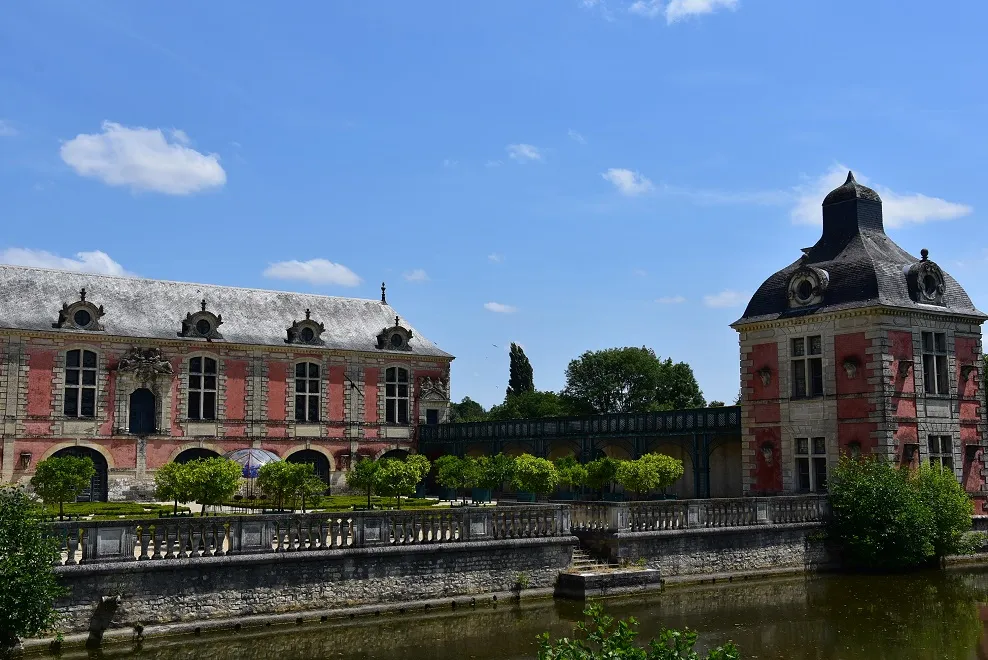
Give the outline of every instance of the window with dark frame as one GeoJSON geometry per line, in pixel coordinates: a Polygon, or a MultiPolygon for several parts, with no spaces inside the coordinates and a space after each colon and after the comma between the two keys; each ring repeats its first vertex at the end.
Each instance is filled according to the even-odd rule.
{"type": "Polygon", "coordinates": [[[217,371],[217,361],[209,357],[194,357],[189,360],[188,393],[188,420],[216,420],[217,371]]]}
{"type": "Polygon", "coordinates": [[[409,424],[409,375],[407,369],[399,367],[388,367],[386,371],[385,386],[386,422],[394,424],[409,424]]]}
{"type": "Polygon", "coordinates": [[[426,425],[437,425],[439,422],[439,410],[432,408],[426,409],[426,425]]]}
{"type": "Polygon", "coordinates": [[[98,361],[96,352],[80,349],[76,349],[66,352],[64,397],[63,412],[66,417],[85,418],[95,418],[96,402],[97,368],[98,361]]]}
{"type": "Polygon", "coordinates": [[[929,461],[931,465],[939,465],[950,470],[953,470],[953,440],[951,435],[930,435],[928,438],[929,461]]]}
{"type": "Polygon", "coordinates": [[[821,437],[813,438],[795,438],[796,473],[796,486],[799,491],[806,492],[827,492],[827,472],[826,439],[821,437]]]}
{"type": "Polygon", "coordinates": [[[927,394],[942,395],[949,395],[948,364],[946,333],[922,332],[922,338],[924,381],[924,389],[927,394]]]}
{"type": "Polygon", "coordinates": [[[823,396],[822,345],[822,338],[819,334],[814,336],[794,338],[791,341],[792,386],[792,398],[803,398],[823,396]]]}
{"type": "Polygon", "coordinates": [[[320,397],[320,365],[312,362],[302,362],[296,364],[295,373],[295,421],[300,422],[319,422],[320,397]]]}

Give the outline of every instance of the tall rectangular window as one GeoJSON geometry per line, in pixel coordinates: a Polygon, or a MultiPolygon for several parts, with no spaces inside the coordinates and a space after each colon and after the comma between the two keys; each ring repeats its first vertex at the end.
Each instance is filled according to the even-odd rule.
{"type": "Polygon", "coordinates": [[[946,395],[950,393],[948,377],[948,365],[946,333],[922,332],[924,383],[924,389],[927,394],[946,395]]]}
{"type": "Polygon", "coordinates": [[[216,420],[217,369],[217,360],[207,357],[194,357],[189,360],[188,393],[188,418],[192,420],[216,420]]]}
{"type": "Polygon", "coordinates": [[[792,398],[798,398],[823,396],[822,343],[822,338],[819,334],[814,336],[795,338],[791,340],[792,398]]]}
{"type": "Polygon", "coordinates": [[[953,443],[952,436],[948,435],[930,435],[928,438],[929,460],[931,465],[940,465],[945,468],[953,470],[953,443]]]}
{"type": "Polygon", "coordinates": [[[409,371],[400,367],[391,367],[386,369],[385,387],[386,422],[396,424],[409,424],[409,371]]]}
{"type": "Polygon", "coordinates": [[[97,363],[97,354],[92,351],[76,349],[66,353],[63,413],[66,417],[87,418],[95,417],[96,403],[97,363]]]}
{"type": "Polygon", "coordinates": [[[303,362],[296,364],[295,381],[295,419],[299,422],[319,422],[320,382],[320,367],[318,363],[303,362]]]}
{"type": "Polygon", "coordinates": [[[803,492],[826,492],[827,486],[827,472],[826,439],[821,437],[813,438],[795,438],[796,482],[797,489],[803,492]]]}

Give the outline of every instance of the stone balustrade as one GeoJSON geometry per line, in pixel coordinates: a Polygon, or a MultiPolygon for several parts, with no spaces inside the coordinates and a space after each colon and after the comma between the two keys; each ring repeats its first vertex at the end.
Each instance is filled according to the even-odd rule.
{"type": "Polygon", "coordinates": [[[826,496],[816,495],[690,500],[672,500],[625,502],[575,502],[570,505],[571,529],[575,532],[634,532],[713,528],[731,528],[790,523],[823,522],[829,510],[826,496]]]}
{"type": "Polygon", "coordinates": [[[158,561],[234,555],[449,543],[478,542],[502,539],[543,538],[570,535],[570,508],[564,505],[534,505],[528,506],[389,511],[232,516],[42,523],[61,542],[60,565],[92,564],[132,561],[158,561]]]}

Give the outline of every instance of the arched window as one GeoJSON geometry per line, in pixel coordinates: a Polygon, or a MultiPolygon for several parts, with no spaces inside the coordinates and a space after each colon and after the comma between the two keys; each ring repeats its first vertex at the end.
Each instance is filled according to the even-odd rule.
{"type": "Polygon", "coordinates": [[[320,392],[320,364],[309,362],[301,362],[296,364],[295,375],[295,420],[299,422],[319,422],[320,392]]]}
{"type": "Polygon", "coordinates": [[[89,418],[95,417],[96,404],[97,368],[97,354],[92,351],[76,349],[66,352],[64,400],[63,409],[64,415],[68,417],[89,418]]]}
{"type": "Polygon", "coordinates": [[[188,393],[188,418],[192,420],[216,420],[217,371],[217,361],[209,357],[194,357],[189,360],[188,393]]]}
{"type": "Polygon", "coordinates": [[[386,407],[386,423],[409,424],[409,377],[408,370],[400,367],[391,367],[386,369],[386,391],[385,395],[386,407]]]}

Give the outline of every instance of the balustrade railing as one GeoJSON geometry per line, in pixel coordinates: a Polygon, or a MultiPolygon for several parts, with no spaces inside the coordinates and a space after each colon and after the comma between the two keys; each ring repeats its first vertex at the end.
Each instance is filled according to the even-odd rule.
{"type": "Polygon", "coordinates": [[[67,565],[136,561],[151,561],[281,552],[300,552],[381,546],[397,546],[563,536],[570,532],[570,509],[563,505],[535,505],[531,506],[394,511],[265,515],[195,518],[41,523],[51,536],[59,540],[61,552],[56,564],[67,565]]]}
{"type": "Polygon", "coordinates": [[[570,505],[571,529],[575,532],[661,531],[688,529],[747,527],[751,526],[824,521],[829,511],[826,496],[809,495],[747,498],[618,502],[575,502],[570,505]]]}

